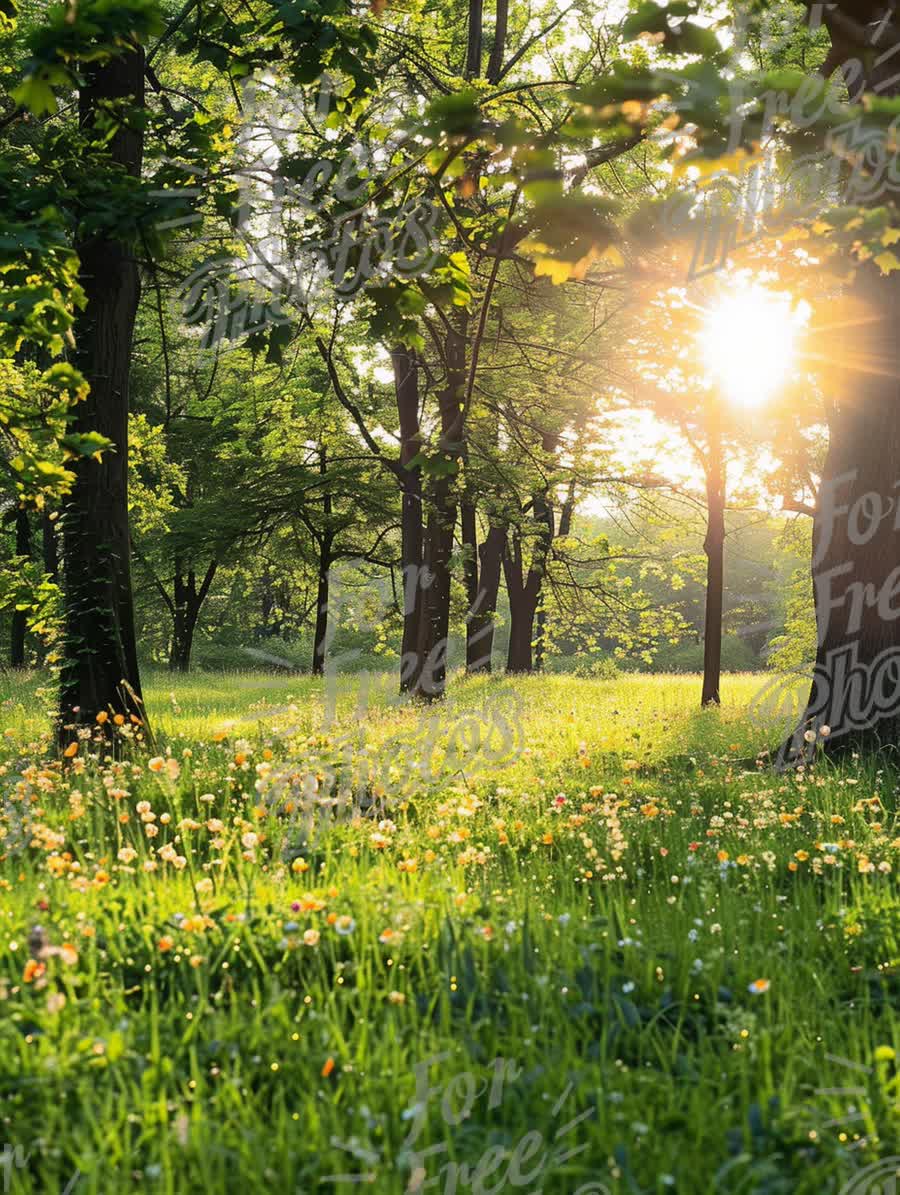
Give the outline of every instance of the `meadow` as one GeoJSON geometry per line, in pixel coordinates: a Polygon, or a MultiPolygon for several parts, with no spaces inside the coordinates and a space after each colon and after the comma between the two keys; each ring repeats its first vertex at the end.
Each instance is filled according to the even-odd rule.
{"type": "Polygon", "coordinates": [[[900,1153],[900,919],[897,914],[900,833],[895,775],[854,760],[781,775],[754,758],[786,729],[753,707],[764,676],[725,676],[722,708],[699,711],[696,676],[551,677],[455,679],[440,710],[394,701],[392,683],[246,675],[151,676],[145,691],[154,737],[137,750],[140,727],[123,724],[117,754],[88,729],[63,761],[50,740],[51,697],[38,676],[0,679],[0,888],[0,1143],[6,1192],[303,1192],[353,1189],[488,1193],[817,1195],[854,1189],[900,1153]]]}

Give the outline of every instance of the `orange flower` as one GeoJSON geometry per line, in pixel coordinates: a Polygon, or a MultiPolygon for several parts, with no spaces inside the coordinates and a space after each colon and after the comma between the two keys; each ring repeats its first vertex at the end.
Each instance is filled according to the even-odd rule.
{"type": "Polygon", "coordinates": [[[108,721],[109,717],[108,713],[104,710],[102,710],[97,713],[96,718],[96,722],[101,725],[105,724],[108,721]]]}
{"type": "Polygon", "coordinates": [[[321,1076],[325,1078],[329,1077],[332,1073],[335,1067],[335,1063],[333,1058],[329,1057],[324,1064],[321,1071],[321,1076]]]}
{"type": "Polygon", "coordinates": [[[174,945],[174,941],[170,936],[166,935],[158,941],[158,949],[164,953],[170,951],[174,945]]]}
{"type": "Polygon", "coordinates": [[[30,983],[36,979],[40,978],[46,971],[46,965],[31,958],[26,964],[23,973],[23,983],[30,983]]]}
{"type": "Polygon", "coordinates": [[[65,758],[72,758],[78,753],[78,742],[73,740],[65,749],[63,753],[65,758]]]}

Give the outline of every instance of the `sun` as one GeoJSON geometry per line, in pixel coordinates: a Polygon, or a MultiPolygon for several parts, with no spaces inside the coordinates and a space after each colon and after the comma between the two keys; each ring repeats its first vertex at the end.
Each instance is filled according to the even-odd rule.
{"type": "Polygon", "coordinates": [[[790,374],[795,360],[797,331],[807,318],[806,304],[795,305],[789,294],[772,292],[760,284],[747,284],[720,296],[707,308],[699,338],[710,383],[719,387],[730,401],[743,407],[756,407],[768,402],[790,374]]]}

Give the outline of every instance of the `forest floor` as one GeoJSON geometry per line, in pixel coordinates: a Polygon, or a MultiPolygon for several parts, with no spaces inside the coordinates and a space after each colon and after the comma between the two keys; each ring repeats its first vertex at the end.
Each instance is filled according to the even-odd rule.
{"type": "Polygon", "coordinates": [[[442,710],[397,705],[392,686],[255,675],[150,676],[146,699],[156,738],[149,753],[111,756],[88,739],[64,766],[54,758],[41,678],[0,678],[0,1180],[7,1192],[342,1192],[360,1183],[381,1195],[407,1191],[592,1195],[875,1193],[900,1164],[900,845],[896,777],[858,762],[786,776],[747,761],[777,743],[786,723],[755,700],[766,677],[726,676],[722,710],[699,712],[697,677],[627,676],[610,682],[556,677],[454,681],[442,710]]]}

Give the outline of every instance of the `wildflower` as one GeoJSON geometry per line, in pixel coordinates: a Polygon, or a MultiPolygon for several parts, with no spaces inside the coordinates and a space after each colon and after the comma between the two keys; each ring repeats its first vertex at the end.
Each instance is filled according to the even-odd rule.
{"type": "Polygon", "coordinates": [[[299,858],[294,859],[291,865],[292,871],[296,874],[304,873],[309,869],[309,865],[305,859],[297,857],[299,858]]]}
{"type": "Polygon", "coordinates": [[[406,995],[398,990],[393,990],[389,993],[388,997],[390,1004],[399,1005],[405,1004],[406,1000],[406,995]]]}
{"type": "Polygon", "coordinates": [[[158,949],[163,953],[171,951],[174,946],[174,941],[169,935],[165,935],[158,941],[158,949]]]}
{"type": "Polygon", "coordinates": [[[165,766],[165,760],[161,757],[157,756],[150,759],[147,764],[148,770],[154,773],[158,773],[162,771],[165,766]]]}
{"type": "Polygon", "coordinates": [[[325,1061],[321,1071],[322,1077],[326,1078],[330,1076],[334,1070],[335,1066],[334,1058],[330,1057],[325,1061]]]}
{"type": "Polygon", "coordinates": [[[96,722],[101,725],[105,724],[109,720],[109,715],[106,710],[102,710],[97,713],[96,718],[96,722]]]}
{"type": "Polygon", "coordinates": [[[74,757],[78,751],[78,741],[74,741],[65,748],[63,753],[64,757],[70,759],[74,757]]]}
{"type": "Polygon", "coordinates": [[[64,993],[54,992],[48,995],[47,1004],[47,1009],[49,1013],[54,1014],[58,1013],[65,1006],[67,999],[64,993]]]}
{"type": "Polygon", "coordinates": [[[748,990],[751,994],[758,995],[764,994],[769,990],[771,983],[769,979],[764,978],[760,978],[751,982],[748,986],[748,990]]]}
{"type": "Polygon", "coordinates": [[[896,1057],[896,1052],[891,1046],[883,1045],[876,1048],[874,1052],[874,1058],[876,1062],[887,1062],[894,1061],[896,1057]]]}
{"type": "Polygon", "coordinates": [[[33,959],[29,959],[25,965],[23,973],[23,982],[27,984],[39,979],[43,976],[46,970],[46,965],[33,959]]]}
{"type": "Polygon", "coordinates": [[[350,915],[343,915],[336,918],[334,925],[337,933],[343,936],[351,934],[355,928],[355,921],[350,915]]]}
{"type": "Polygon", "coordinates": [[[310,928],[303,932],[303,941],[306,946],[310,947],[314,947],[318,945],[320,938],[320,932],[316,929],[310,928]]]}

